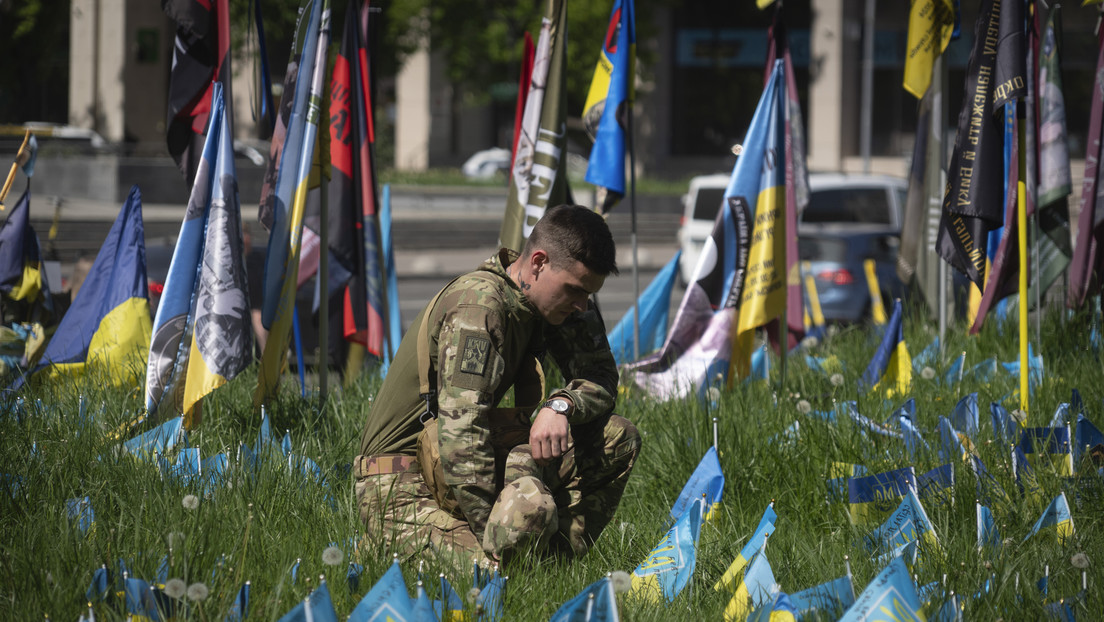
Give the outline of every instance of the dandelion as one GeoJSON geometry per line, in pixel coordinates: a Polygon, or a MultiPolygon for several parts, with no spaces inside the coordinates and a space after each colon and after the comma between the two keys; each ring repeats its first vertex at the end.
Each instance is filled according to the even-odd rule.
{"type": "Polygon", "coordinates": [[[716,387],[710,387],[707,392],[707,396],[710,402],[717,402],[719,399],[721,394],[719,389],[716,387]]]}
{"type": "Polygon", "coordinates": [[[629,573],[619,570],[611,573],[610,578],[611,583],[615,592],[620,593],[627,593],[631,587],[631,577],[629,573]]]}
{"type": "Polygon", "coordinates": [[[819,339],[814,336],[809,336],[802,340],[802,346],[807,349],[816,348],[819,344],[819,339]]]}
{"type": "Polygon", "coordinates": [[[477,587],[472,587],[467,594],[467,600],[469,604],[474,604],[478,603],[481,595],[481,590],[477,587]]]}
{"type": "Polygon", "coordinates": [[[845,381],[843,375],[839,373],[833,373],[829,378],[831,385],[838,387],[843,385],[845,381]]]}
{"type": "Polygon", "coordinates": [[[343,554],[341,550],[334,546],[328,546],[322,553],[322,560],[325,565],[336,566],[340,564],[343,560],[343,554]]]}
{"type": "Polygon", "coordinates": [[[199,500],[196,495],[188,494],[183,497],[182,502],[183,507],[188,510],[196,510],[199,504],[199,500]]]}
{"type": "Polygon", "coordinates": [[[812,408],[810,403],[806,400],[802,399],[803,400],[798,401],[796,405],[797,410],[802,414],[807,414],[811,412],[812,408]]]}
{"type": "Polygon", "coordinates": [[[209,589],[203,582],[198,582],[188,586],[186,593],[189,600],[197,602],[205,600],[209,594],[209,589]]]}
{"type": "Polygon", "coordinates": [[[1076,568],[1080,569],[1084,569],[1088,568],[1090,564],[1088,556],[1084,552],[1080,552],[1073,555],[1070,560],[1072,565],[1076,568]]]}
{"type": "Polygon", "coordinates": [[[724,375],[719,372],[715,374],[715,381],[720,382],[724,381],[724,375]]]}
{"type": "Polygon", "coordinates": [[[936,373],[934,369],[929,366],[925,366],[921,372],[921,376],[926,380],[931,380],[935,378],[936,373]]]}
{"type": "Polygon", "coordinates": [[[187,589],[186,583],[181,578],[173,578],[168,580],[165,584],[163,591],[169,597],[176,599],[180,599],[184,597],[187,589]]]}

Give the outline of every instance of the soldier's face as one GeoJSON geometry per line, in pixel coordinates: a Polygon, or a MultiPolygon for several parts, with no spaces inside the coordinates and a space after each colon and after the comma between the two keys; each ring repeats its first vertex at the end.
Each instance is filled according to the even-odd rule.
{"type": "Polygon", "coordinates": [[[525,293],[545,320],[554,326],[563,323],[573,312],[586,310],[588,298],[599,291],[604,284],[605,276],[595,274],[580,262],[576,261],[561,269],[554,266],[546,258],[542,261],[535,262],[532,287],[525,293]]]}

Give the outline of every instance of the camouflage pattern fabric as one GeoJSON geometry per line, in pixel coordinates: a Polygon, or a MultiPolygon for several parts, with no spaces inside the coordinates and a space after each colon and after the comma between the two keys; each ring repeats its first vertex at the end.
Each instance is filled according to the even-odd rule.
{"type": "MultiPolygon", "coordinates": [[[[468,552],[483,550],[497,557],[533,538],[509,533],[521,508],[532,506],[537,516],[547,509],[543,492],[532,480],[510,487],[524,475],[501,479],[502,453],[496,459],[494,410],[506,394],[532,367],[529,361],[550,353],[568,384],[550,395],[569,398],[575,407],[569,418],[580,459],[564,456],[558,469],[530,475],[543,483],[555,500],[558,518],[548,546],[569,553],[584,553],[613,515],[640,443],[636,430],[626,419],[610,416],[616,398],[617,372],[600,315],[594,305],[557,326],[549,326],[505,273],[516,254],[504,249],[473,272],[462,276],[447,287],[428,314],[432,378],[436,380],[438,409],[437,430],[443,485],[449,488],[466,523],[433,506],[432,495],[420,473],[404,472],[399,476],[357,477],[357,491],[363,520],[369,521],[369,532],[385,537],[399,529],[404,545],[460,548],[468,552]],[[488,541],[486,532],[494,507],[504,500],[519,496],[508,511],[504,505],[494,515],[496,526],[488,541]],[[457,521],[471,533],[458,536],[457,521]]],[[[361,455],[415,454],[424,404],[419,395],[416,331],[409,330],[367,417],[361,440],[361,455]]],[[[539,520],[537,528],[521,524],[517,531],[545,534],[546,526],[539,520]]]]}

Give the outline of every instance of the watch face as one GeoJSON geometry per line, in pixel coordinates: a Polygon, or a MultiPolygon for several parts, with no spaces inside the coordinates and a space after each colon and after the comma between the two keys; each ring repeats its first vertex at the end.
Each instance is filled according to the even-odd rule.
{"type": "Polygon", "coordinates": [[[553,399],[548,402],[548,406],[557,412],[562,414],[568,412],[569,408],[569,404],[566,400],[560,399],[553,399]]]}

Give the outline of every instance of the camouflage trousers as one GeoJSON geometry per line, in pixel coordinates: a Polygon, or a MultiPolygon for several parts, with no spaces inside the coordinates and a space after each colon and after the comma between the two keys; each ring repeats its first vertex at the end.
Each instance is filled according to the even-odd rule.
{"type": "Polygon", "coordinates": [[[562,457],[544,466],[536,464],[528,444],[515,446],[506,457],[504,481],[494,503],[482,538],[476,535],[466,521],[438,507],[415,459],[409,456],[358,456],[355,462],[355,488],[360,516],[372,544],[403,555],[416,555],[429,550],[461,567],[474,561],[508,561],[515,553],[532,549],[570,557],[584,555],[610,521],[618,505],[641,445],[639,433],[630,421],[614,414],[586,424],[571,427],[573,443],[562,457]],[[380,461],[401,461],[400,469],[379,468],[380,461]]]}

